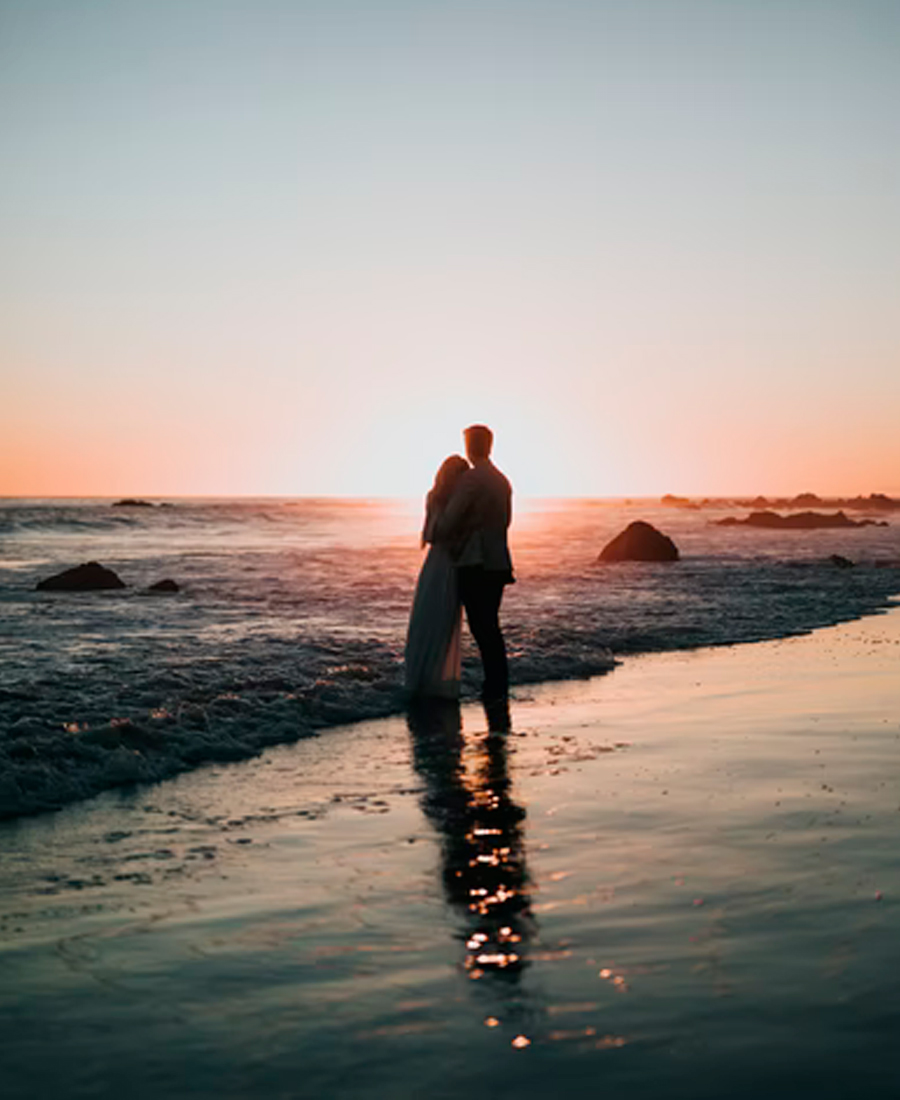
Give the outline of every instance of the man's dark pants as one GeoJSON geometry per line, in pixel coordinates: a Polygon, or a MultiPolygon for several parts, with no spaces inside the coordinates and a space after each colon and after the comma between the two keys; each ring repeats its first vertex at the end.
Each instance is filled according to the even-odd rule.
{"type": "Polygon", "coordinates": [[[487,699],[505,697],[508,693],[508,671],[505,645],[499,622],[499,610],[505,584],[510,582],[509,572],[485,570],[482,566],[466,566],[458,568],[459,592],[465,610],[470,630],[479,648],[484,672],[483,697],[487,699]]]}

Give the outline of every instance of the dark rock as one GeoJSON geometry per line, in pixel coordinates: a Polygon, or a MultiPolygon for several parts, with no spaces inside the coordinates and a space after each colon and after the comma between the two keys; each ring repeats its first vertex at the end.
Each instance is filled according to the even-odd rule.
{"type": "Polygon", "coordinates": [[[113,503],[112,507],[150,508],[154,507],[153,503],[142,499],[132,498],[124,498],[113,503]]]}
{"type": "Polygon", "coordinates": [[[847,568],[854,568],[855,563],[849,559],[839,554],[831,554],[827,560],[831,564],[838,568],[846,569],[847,568]]]}
{"type": "Polygon", "coordinates": [[[877,510],[895,510],[900,508],[900,500],[892,498],[880,493],[873,493],[863,502],[863,506],[877,510]]]}
{"type": "Polygon", "coordinates": [[[766,529],[828,529],[873,526],[888,526],[885,521],[862,520],[856,521],[849,519],[842,510],[832,514],[809,512],[802,512],[786,516],[769,511],[753,512],[745,519],[741,520],[731,516],[714,523],[723,526],[747,526],[766,529]]]}
{"type": "Polygon", "coordinates": [[[173,579],[165,578],[149,586],[148,591],[155,593],[176,593],[180,591],[180,586],[173,579]]]}
{"type": "Polygon", "coordinates": [[[83,591],[109,589],[121,589],[126,587],[114,571],[103,566],[95,560],[69,569],[39,582],[35,586],[36,590],[59,591],[83,591]]]}
{"type": "Polygon", "coordinates": [[[814,493],[806,492],[790,498],[766,498],[760,495],[753,499],[736,498],[731,502],[734,506],[757,510],[764,509],[790,511],[813,508],[826,509],[851,509],[857,511],[884,512],[900,509],[900,501],[881,493],[871,493],[866,497],[859,495],[852,497],[821,497],[814,493]]]}
{"type": "Polygon", "coordinates": [[[606,545],[597,559],[604,562],[633,561],[662,562],[675,561],[679,559],[679,552],[673,541],[650,524],[643,521],[634,521],[606,545]]]}

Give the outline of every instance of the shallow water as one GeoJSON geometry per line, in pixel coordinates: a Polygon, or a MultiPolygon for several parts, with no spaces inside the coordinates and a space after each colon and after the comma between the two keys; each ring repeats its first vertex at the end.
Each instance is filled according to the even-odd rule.
{"type": "MultiPolygon", "coordinates": [[[[205,761],[244,758],[268,744],[293,741],[325,726],[397,712],[401,705],[402,651],[407,616],[420,560],[418,502],[309,500],[229,501],[174,501],[171,507],[124,509],[105,501],[0,501],[0,817],[49,808],[122,783],[163,778],[205,761]],[[34,592],[36,580],[90,558],[115,568],[130,587],[123,592],[73,594],[34,592]],[[184,587],[176,596],[148,596],[146,586],[168,575],[184,587]]],[[[521,683],[584,676],[609,668],[615,655],[780,637],[872,613],[900,589],[900,568],[878,564],[900,560],[900,526],[807,532],[772,532],[710,526],[721,510],[688,511],[642,502],[629,506],[599,501],[546,501],[518,503],[511,540],[519,581],[505,596],[503,613],[514,681],[521,683]],[[679,564],[598,566],[596,558],[603,545],[634,518],[648,519],[673,537],[683,553],[679,564]],[[837,552],[859,563],[854,569],[837,569],[827,559],[837,552]]],[[[479,683],[478,663],[467,641],[464,682],[471,694],[479,683]]]]}
{"type": "Polygon", "coordinates": [[[599,680],[534,688],[513,703],[514,736],[489,738],[479,709],[463,707],[461,740],[453,711],[349,726],[239,764],[207,767],[156,787],[107,795],[57,814],[0,825],[3,1073],[9,1096],[449,1096],[541,1096],[567,1089],[618,1096],[895,1095],[900,1082],[894,1036],[900,1012],[897,935],[900,744],[900,611],[804,637],[746,647],[639,656],[599,680]]]}

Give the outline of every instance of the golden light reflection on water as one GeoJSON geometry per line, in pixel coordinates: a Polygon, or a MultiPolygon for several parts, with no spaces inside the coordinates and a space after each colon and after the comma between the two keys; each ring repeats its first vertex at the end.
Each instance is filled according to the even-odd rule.
{"type": "Polygon", "coordinates": [[[512,800],[505,732],[509,716],[488,714],[489,731],[464,738],[458,704],[441,701],[416,704],[408,715],[415,766],[426,782],[422,808],[440,836],[442,881],[446,899],[461,917],[464,926],[462,967],[472,982],[488,983],[503,1003],[503,1010],[484,1019],[487,1027],[509,1024],[519,1031],[510,1042],[521,1050],[532,1042],[523,1032],[523,1023],[537,1011],[520,987],[521,976],[528,964],[529,946],[536,933],[530,896],[523,837],[524,809],[512,800]]]}
{"type": "MultiPolygon", "coordinates": [[[[448,903],[460,918],[462,951],[460,966],[478,1000],[480,1022],[516,1050],[525,1050],[538,1040],[576,1042],[584,1049],[611,1049],[624,1046],[628,1040],[586,1020],[581,1026],[551,1029],[546,1025],[552,1016],[594,1015],[600,1007],[595,1001],[550,1005],[522,980],[532,962],[557,962],[573,958],[572,942],[561,938],[554,946],[540,945],[535,910],[590,903],[587,895],[540,906],[533,905],[531,878],[527,867],[524,829],[526,810],[514,800],[509,763],[509,712],[486,710],[488,730],[464,735],[459,704],[447,700],[416,703],[408,713],[414,766],[425,782],[421,808],[437,832],[440,843],[442,887],[448,903]]],[[[629,990],[623,969],[608,959],[588,962],[600,968],[597,976],[620,994],[629,990]]],[[[572,872],[563,870],[548,875],[549,882],[563,882],[572,872]]]]}

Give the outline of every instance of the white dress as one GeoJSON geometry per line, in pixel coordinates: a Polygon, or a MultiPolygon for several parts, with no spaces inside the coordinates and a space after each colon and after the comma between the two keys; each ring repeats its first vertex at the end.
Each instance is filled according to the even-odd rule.
{"type": "MultiPolygon", "coordinates": [[[[461,667],[461,604],[458,592],[456,568],[447,548],[439,542],[431,545],[419,575],[410,616],[405,652],[405,682],[408,691],[415,695],[456,699],[459,695],[461,667]]],[[[426,540],[430,533],[426,527],[426,540]]]]}

